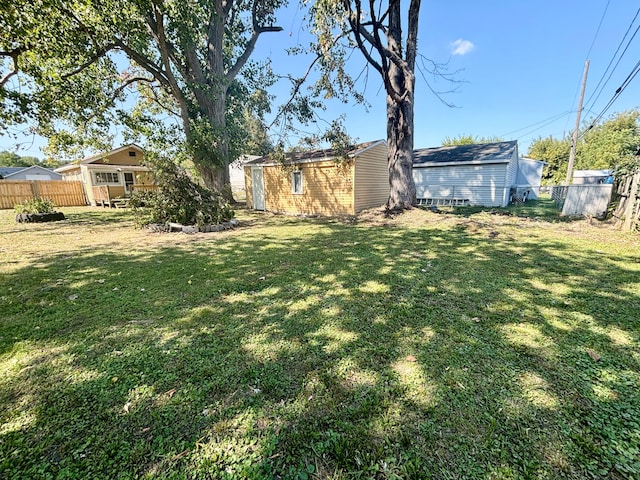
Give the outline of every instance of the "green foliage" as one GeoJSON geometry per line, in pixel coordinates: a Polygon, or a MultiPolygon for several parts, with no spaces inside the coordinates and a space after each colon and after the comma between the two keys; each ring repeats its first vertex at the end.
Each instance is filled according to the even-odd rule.
{"type": "Polygon", "coordinates": [[[168,160],[157,160],[151,165],[159,188],[155,191],[146,191],[134,193],[129,204],[132,208],[138,225],[173,222],[185,225],[195,225],[202,226],[210,224],[217,224],[231,219],[234,213],[230,206],[220,194],[211,191],[194,182],[187,174],[185,170],[168,160]]]}
{"type": "Polygon", "coordinates": [[[150,150],[163,151],[165,144],[189,153],[200,170],[206,170],[205,181],[221,180],[230,162],[240,155],[250,136],[245,111],[260,120],[269,103],[263,90],[276,80],[267,66],[249,61],[259,34],[282,30],[274,25],[274,12],[284,4],[285,0],[269,0],[252,3],[241,0],[202,2],[167,2],[119,0],[85,1],[17,0],[3,5],[0,21],[0,78],[6,79],[0,87],[0,133],[13,123],[28,122],[38,134],[49,138],[48,154],[75,158],[85,150],[105,151],[113,147],[115,127],[124,127],[126,136],[150,150]]]}
{"type": "Polygon", "coordinates": [[[14,205],[14,211],[19,214],[22,213],[32,214],[39,213],[50,213],[54,212],[56,207],[54,203],[50,199],[44,198],[33,198],[21,204],[14,205]]]}
{"type": "Polygon", "coordinates": [[[478,144],[493,143],[505,141],[502,138],[495,136],[486,137],[474,136],[470,134],[460,134],[456,137],[452,137],[446,136],[442,141],[442,146],[450,146],[461,145],[478,144]]]}
{"type": "Polygon", "coordinates": [[[571,141],[567,138],[559,140],[550,136],[546,138],[539,138],[530,145],[527,155],[530,158],[546,161],[549,164],[544,167],[542,178],[543,184],[558,184],[563,182],[566,178],[567,164],[569,157],[571,146],[571,141]]]}
{"type": "Polygon", "coordinates": [[[583,140],[579,143],[576,156],[576,169],[601,169],[614,168],[617,164],[634,156],[640,144],[640,113],[637,109],[618,114],[589,130],[584,135],[583,140]]]}
{"type": "Polygon", "coordinates": [[[30,156],[21,156],[16,153],[7,151],[0,151],[0,166],[5,166],[28,167],[33,165],[37,165],[41,162],[38,158],[30,156]]]}
{"type": "MultiPolygon", "coordinates": [[[[640,144],[640,112],[633,110],[618,113],[602,123],[581,133],[576,150],[575,169],[616,169],[618,165],[627,170],[637,162],[635,155],[640,144]]],[[[565,181],[571,146],[571,138],[556,139],[550,136],[546,138],[541,137],[533,141],[527,154],[528,157],[549,162],[543,173],[543,181],[548,184],[559,183],[565,181]]]]}

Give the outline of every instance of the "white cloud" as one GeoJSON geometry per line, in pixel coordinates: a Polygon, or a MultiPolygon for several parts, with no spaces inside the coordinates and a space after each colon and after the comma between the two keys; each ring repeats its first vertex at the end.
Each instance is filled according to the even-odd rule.
{"type": "Polygon", "coordinates": [[[452,51],[452,55],[464,55],[472,51],[476,46],[470,41],[461,39],[457,39],[457,40],[451,43],[452,51]]]}

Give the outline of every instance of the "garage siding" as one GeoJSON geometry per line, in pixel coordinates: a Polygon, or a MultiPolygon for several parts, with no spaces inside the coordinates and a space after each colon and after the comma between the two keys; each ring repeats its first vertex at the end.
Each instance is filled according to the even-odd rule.
{"type": "Polygon", "coordinates": [[[388,164],[387,151],[386,144],[379,144],[363,152],[355,158],[355,214],[365,209],[381,206],[387,202],[389,195],[388,164]]]}
{"type": "Polygon", "coordinates": [[[467,200],[470,205],[495,206],[504,206],[509,195],[507,163],[496,163],[496,164],[431,166],[425,167],[414,166],[413,173],[418,199],[452,199],[467,200]]]}
{"type": "MultiPolygon", "coordinates": [[[[342,215],[349,215],[354,213],[353,193],[353,162],[346,164],[338,164],[332,160],[319,162],[303,163],[297,167],[265,165],[263,169],[265,197],[265,210],[278,213],[317,215],[331,216],[342,215]],[[302,193],[298,194],[292,192],[292,171],[302,171],[302,193]]],[[[250,179],[250,169],[245,166],[245,179],[247,183],[247,205],[253,207],[250,179]]]]}

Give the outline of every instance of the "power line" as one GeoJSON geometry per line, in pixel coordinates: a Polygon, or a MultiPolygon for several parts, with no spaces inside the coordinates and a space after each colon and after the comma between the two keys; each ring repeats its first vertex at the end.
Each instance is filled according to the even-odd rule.
{"type": "Polygon", "coordinates": [[[618,89],[617,89],[612,97],[602,110],[590,124],[584,132],[579,136],[581,137],[585,135],[587,131],[593,128],[622,93],[630,83],[640,71],[640,61],[638,61],[629,74],[618,89]]]}
{"type": "Polygon", "coordinates": [[[620,42],[606,69],[605,69],[593,92],[586,103],[591,109],[593,107],[599,98],[614,72],[627,50],[631,42],[640,28],[640,24],[636,29],[633,35],[629,40],[626,46],[604,84],[602,82],[618,53],[637,18],[640,13],[640,7],[636,13],[623,37],[620,42]],[[602,87],[591,104],[590,101],[596,93],[602,83],[602,87]]]}
{"type": "MultiPolygon", "coordinates": [[[[544,122],[556,120],[566,115],[569,115],[573,111],[566,111],[561,113],[560,113],[532,124],[503,134],[499,135],[499,137],[506,137],[513,134],[530,128],[538,125],[544,122]]],[[[540,130],[539,129],[533,131],[540,130]]]]}
{"type": "Polygon", "coordinates": [[[599,23],[593,39],[590,47],[586,56],[588,59],[592,50],[599,33],[601,27],[606,14],[611,0],[608,0],[608,1],[603,12],[599,23]]]}

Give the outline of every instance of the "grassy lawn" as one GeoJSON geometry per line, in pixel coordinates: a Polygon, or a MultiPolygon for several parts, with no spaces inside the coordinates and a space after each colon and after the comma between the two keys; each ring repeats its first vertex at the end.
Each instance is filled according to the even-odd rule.
{"type": "Polygon", "coordinates": [[[55,224],[15,224],[12,212],[0,211],[0,478],[403,478],[468,479],[640,478],[640,239],[596,223],[540,221],[512,212],[509,216],[470,211],[463,215],[416,210],[392,220],[371,213],[353,222],[294,218],[238,212],[244,226],[234,231],[209,234],[158,234],[134,229],[128,212],[85,208],[63,209],[69,220],[55,224]]]}

